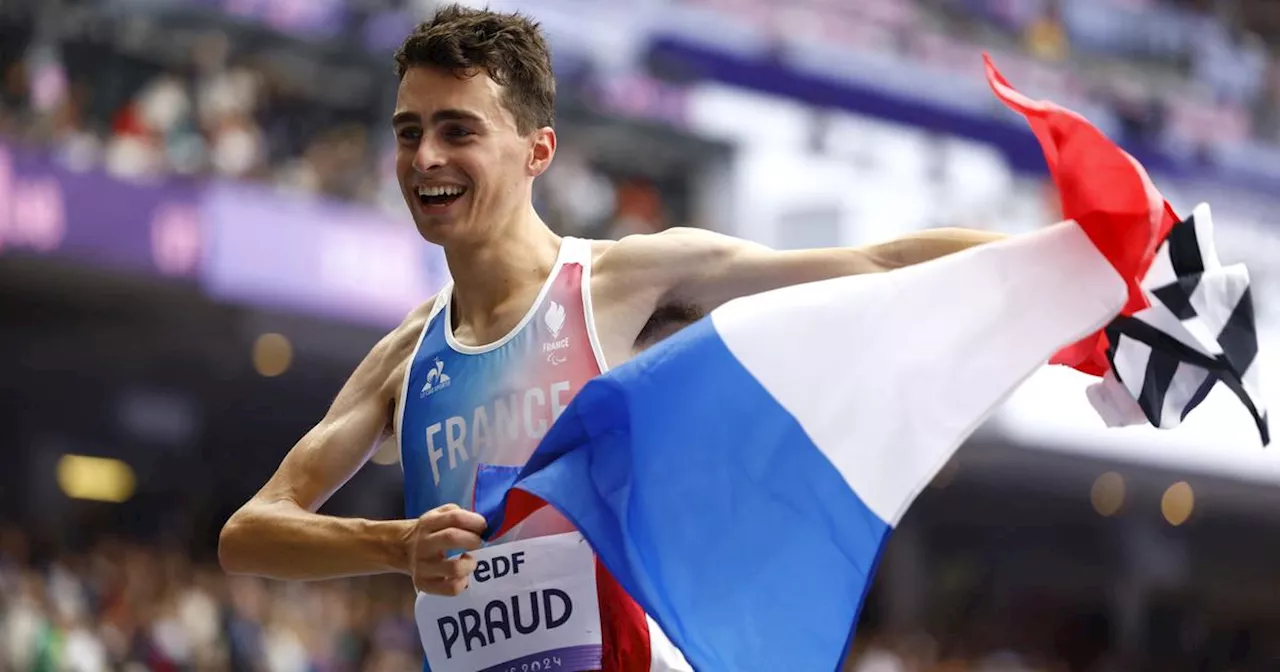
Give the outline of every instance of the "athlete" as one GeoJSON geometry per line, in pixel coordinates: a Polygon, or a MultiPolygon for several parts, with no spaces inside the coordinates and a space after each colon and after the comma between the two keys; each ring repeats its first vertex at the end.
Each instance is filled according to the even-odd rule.
{"type": "Polygon", "coordinates": [[[429,670],[473,672],[486,669],[687,670],[687,662],[613,579],[568,522],[546,507],[483,548],[484,518],[473,512],[477,501],[500,496],[556,417],[585,382],[729,299],[790,285],[852,274],[880,272],[942,256],[996,238],[994,234],[951,229],[928,231],[871,247],[780,251],[709,231],[683,228],[611,242],[558,237],[532,207],[532,182],[552,165],[557,141],[553,120],[555,84],[546,43],[536,24],[524,16],[451,6],[416,28],[394,56],[400,79],[392,125],[398,143],[397,176],[416,228],[426,241],[442,246],[453,280],[375,345],[338,394],[324,418],[289,451],[273,477],[224,525],[219,554],[225,570],[284,580],[315,580],[379,573],[408,574],[417,592],[416,614],[429,670]],[[398,440],[405,482],[406,519],[386,521],[338,518],[315,511],[364,464],[385,437],[398,440]]]}

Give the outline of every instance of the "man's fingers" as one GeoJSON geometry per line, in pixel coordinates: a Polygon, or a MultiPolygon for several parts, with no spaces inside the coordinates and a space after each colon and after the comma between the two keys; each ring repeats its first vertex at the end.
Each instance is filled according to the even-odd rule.
{"type": "Polygon", "coordinates": [[[476,559],[465,551],[475,551],[484,545],[480,536],[486,528],[484,517],[450,503],[422,515],[418,522],[413,556],[415,560],[412,573],[415,587],[424,593],[450,596],[459,594],[466,588],[476,567],[476,559]],[[458,557],[448,558],[447,554],[459,551],[463,552],[458,557]]]}
{"type": "Polygon", "coordinates": [[[420,524],[425,531],[433,532],[447,528],[458,528],[472,532],[477,535],[481,534],[485,531],[487,524],[483,516],[477,513],[463,509],[452,504],[446,504],[424,514],[420,520],[420,524]]]}
{"type": "Polygon", "coordinates": [[[455,579],[468,577],[474,572],[477,563],[474,557],[469,554],[463,554],[455,558],[449,559],[441,559],[420,562],[416,570],[416,575],[426,578],[448,578],[455,579]]]}
{"type": "Polygon", "coordinates": [[[476,568],[477,562],[473,556],[469,554],[463,554],[457,558],[446,561],[441,570],[440,576],[444,578],[461,579],[466,579],[472,575],[476,568]]]}
{"type": "Polygon", "coordinates": [[[470,579],[450,579],[438,578],[429,578],[415,583],[415,587],[420,591],[428,594],[444,596],[456,596],[462,593],[468,585],[470,579]]]}
{"type": "Polygon", "coordinates": [[[446,595],[457,595],[469,585],[470,578],[476,567],[476,559],[469,554],[464,554],[458,558],[430,563],[422,567],[415,573],[414,582],[416,587],[420,590],[431,594],[446,595]]]}
{"type": "Polygon", "coordinates": [[[427,535],[422,539],[422,544],[428,552],[424,555],[432,559],[440,557],[440,553],[446,553],[457,550],[472,551],[482,548],[483,542],[477,534],[463,529],[453,528],[447,528],[427,535]]]}

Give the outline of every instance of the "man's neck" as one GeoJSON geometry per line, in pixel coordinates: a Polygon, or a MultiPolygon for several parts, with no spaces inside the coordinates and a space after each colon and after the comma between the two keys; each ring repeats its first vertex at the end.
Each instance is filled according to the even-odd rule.
{"type": "Polygon", "coordinates": [[[502,229],[501,233],[483,244],[446,248],[445,255],[454,284],[452,301],[455,321],[482,329],[491,326],[493,321],[501,318],[494,314],[511,299],[531,287],[541,287],[552,270],[558,256],[561,239],[544,224],[531,208],[519,221],[502,229]]]}

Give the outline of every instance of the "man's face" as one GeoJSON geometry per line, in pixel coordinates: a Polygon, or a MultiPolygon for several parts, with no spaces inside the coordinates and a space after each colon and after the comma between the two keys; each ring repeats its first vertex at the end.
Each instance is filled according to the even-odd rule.
{"type": "Polygon", "coordinates": [[[419,232],[429,241],[439,244],[484,242],[496,227],[529,205],[531,181],[549,165],[555,146],[554,132],[547,127],[522,136],[510,111],[502,104],[503,88],[482,72],[469,77],[459,77],[449,71],[428,67],[413,67],[406,72],[399,85],[393,124],[397,139],[396,171],[400,186],[419,232]]]}

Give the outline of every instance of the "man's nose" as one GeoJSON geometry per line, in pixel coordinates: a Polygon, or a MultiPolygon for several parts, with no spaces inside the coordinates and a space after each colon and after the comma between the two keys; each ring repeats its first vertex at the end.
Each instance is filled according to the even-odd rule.
{"type": "Polygon", "coordinates": [[[444,154],[433,140],[427,138],[421,142],[415,155],[413,166],[415,170],[422,173],[426,173],[435,168],[442,166],[444,162],[444,154]]]}

